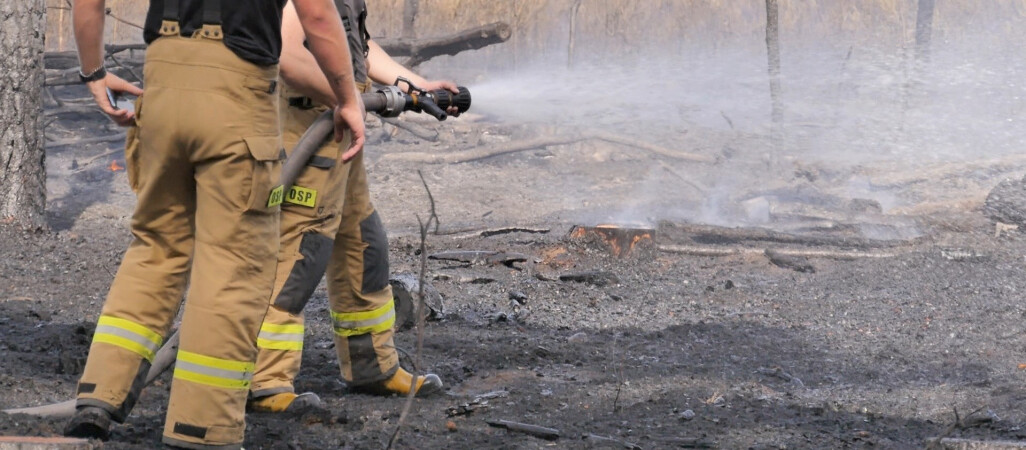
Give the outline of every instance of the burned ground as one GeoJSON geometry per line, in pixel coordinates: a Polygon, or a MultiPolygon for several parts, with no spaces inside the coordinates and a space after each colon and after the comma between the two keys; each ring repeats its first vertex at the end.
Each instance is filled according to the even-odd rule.
{"type": "MultiPolygon", "coordinates": [[[[417,401],[398,444],[403,448],[543,448],[550,442],[489,427],[484,420],[505,419],[560,429],[560,448],[616,446],[588,435],[604,436],[652,449],[706,443],[722,448],[914,448],[939,435],[1013,439],[1026,438],[1020,427],[1024,419],[1021,362],[1026,310],[1021,303],[1024,240],[1014,235],[996,239],[989,233],[971,232],[925,238],[890,248],[896,257],[852,260],[809,259],[816,271],[805,273],[772,265],[764,256],[685,256],[644,247],[626,258],[611,257],[600,244],[570,240],[559,224],[546,234],[511,233],[485,237],[430,236],[429,253],[454,248],[519,252],[533,256],[526,264],[468,266],[432,260],[427,268],[445,303],[441,317],[426,325],[422,365],[440,374],[450,387],[447,394],[417,401]],[[620,282],[604,286],[552,280],[545,274],[609,270],[620,282]],[[963,419],[977,409],[968,425],[951,430],[956,409],[963,419]]],[[[3,228],[5,298],[0,302],[2,379],[1,407],[49,403],[71,397],[104,292],[128,233],[112,225],[84,235],[69,231],[29,233],[3,228]]],[[[299,388],[320,393],[330,410],[288,420],[251,414],[246,448],[372,448],[382,446],[396,422],[403,400],[348,393],[337,374],[323,289],[310,307],[311,326],[299,388]]],[[[159,437],[168,384],[167,374],[144,395],[130,421],[116,428],[109,448],[150,448],[159,437]]],[[[15,416],[3,418],[0,433],[58,434],[62,422],[15,416]]],[[[405,235],[392,238],[394,272],[418,269],[417,236],[405,235]]],[[[673,223],[656,229],[658,245],[687,244],[673,223]]],[[[415,347],[414,332],[402,332],[397,343],[410,354],[415,347]]],[[[765,247],[766,241],[754,240],[723,245],[765,247]]]]}

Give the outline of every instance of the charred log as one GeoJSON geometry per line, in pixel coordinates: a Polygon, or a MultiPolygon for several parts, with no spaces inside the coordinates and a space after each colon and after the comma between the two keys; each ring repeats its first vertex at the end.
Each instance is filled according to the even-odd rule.
{"type": "Polygon", "coordinates": [[[480,49],[495,44],[504,42],[512,36],[512,29],[508,24],[500,22],[490,24],[467,30],[451,35],[434,38],[416,39],[405,36],[399,39],[383,39],[375,41],[387,52],[393,56],[404,56],[409,58],[405,63],[409,66],[414,66],[438,56],[447,55],[452,56],[464,51],[480,49]]]}

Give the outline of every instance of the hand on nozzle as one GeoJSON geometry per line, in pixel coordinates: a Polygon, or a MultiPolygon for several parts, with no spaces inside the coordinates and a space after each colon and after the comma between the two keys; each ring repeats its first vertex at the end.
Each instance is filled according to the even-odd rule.
{"type": "Polygon", "coordinates": [[[335,142],[342,142],[344,130],[348,129],[352,131],[352,140],[350,146],[342,155],[342,161],[347,162],[357,155],[363,148],[365,141],[364,116],[365,112],[363,111],[362,102],[356,101],[343,106],[336,106],[334,110],[335,138],[335,142]]]}
{"type": "Polygon", "coordinates": [[[135,120],[135,112],[123,109],[115,109],[108,98],[107,91],[108,87],[112,92],[119,93],[127,93],[132,95],[139,96],[143,94],[142,89],[113,74],[108,72],[105,78],[87,83],[87,87],[94,97],[95,102],[101,109],[106,114],[116,123],[121,126],[130,126],[134,124],[135,120]]]}
{"type": "MultiPolygon", "coordinates": [[[[459,94],[459,89],[455,82],[445,80],[432,80],[425,82],[422,86],[418,86],[427,91],[432,91],[440,89],[447,90],[454,94],[459,94]]],[[[460,114],[459,109],[454,105],[450,105],[445,111],[449,115],[457,118],[460,114]]]]}

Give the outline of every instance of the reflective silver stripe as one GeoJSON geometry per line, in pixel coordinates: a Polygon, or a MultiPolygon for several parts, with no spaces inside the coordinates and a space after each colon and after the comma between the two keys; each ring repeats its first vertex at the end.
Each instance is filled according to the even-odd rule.
{"type": "Polygon", "coordinates": [[[187,370],[187,371],[231,380],[250,381],[253,375],[253,372],[243,372],[231,370],[214,368],[185,361],[180,358],[175,362],[177,370],[187,370]]]}
{"type": "Polygon", "coordinates": [[[142,346],[151,352],[155,352],[159,349],[159,345],[153,342],[145,337],[131,331],[118,327],[107,325],[98,325],[95,330],[94,334],[105,334],[117,336],[131,341],[142,346]]]}
{"type": "Polygon", "coordinates": [[[376,318],[359,321],[344,321],[334,320],[334,327],[338,329],[355,329],[370,328],[387,322],[394,319],[395,315],[394,307],[381,316],[376,318]]]}
{"type": "Polygon", "coordinates": [[[258,336],[258,339],[264,339],[274,341],[303,342],[304,338],[304,334],[298,333],[274,333],[263,331],[261,331],[258,336]]]}

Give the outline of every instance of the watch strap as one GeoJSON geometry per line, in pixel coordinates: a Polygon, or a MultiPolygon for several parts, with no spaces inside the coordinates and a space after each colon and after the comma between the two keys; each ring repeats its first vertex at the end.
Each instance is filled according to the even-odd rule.
{"type": "Polygon", "coordinates": [[[105,69],[102,65],[90,74],[87,75],[82,73],[80,70],[79,77],[81,82],[86,83],[99,80],[105,78],[107,74],[105,69]]]}

